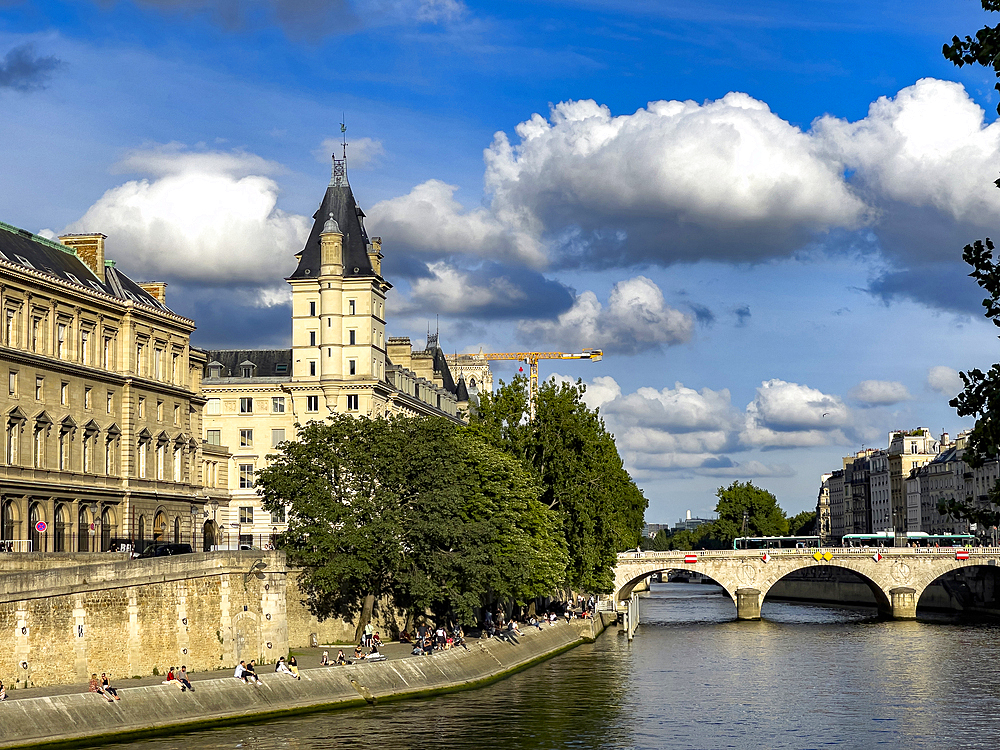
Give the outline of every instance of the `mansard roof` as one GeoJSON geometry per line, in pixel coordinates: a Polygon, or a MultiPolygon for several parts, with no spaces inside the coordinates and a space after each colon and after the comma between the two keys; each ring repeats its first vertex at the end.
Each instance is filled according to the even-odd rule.
{"type": "Polygon", "coordinates": [[[135,282],[122,273],[112,264],[106,265],[104,283],[100,280],[72,249],[57,242],[7,224],[0,222],[0,256],[12,263],[54,276],[64,281],[114,297],[123,301],[131,301],[170,312],[168,308],[153,297],[135,282]]]}
{"type": "Polygon", "coordinates": [[[321,262],[320,239],[324,226],[332,214],[343,235],[343,264],[345,277],[377,276],[368,257],[369,239],[363,222],[364,214],[358,206],[347,178],[345,170],[334,178],[328,186],[318,210],[313,216],[314,223],[307,242],[298,257],[300,263],[288,280],[315,277],[319,275],[321,262]]]}
{"type": "Polygon", "coordinates": [[[233,377],[242,378],[241,367],[249,363],[254,366],[253,374],[254,378],[288,378],[291,374],[292,351],[288,348],[280,350],[212,350],[207,352],[208,362],[205,375],[209,376],[209,368],[222,366],[222,378],[233,377]],[[279,366],[284,365],[283,371],[279,366]]]}

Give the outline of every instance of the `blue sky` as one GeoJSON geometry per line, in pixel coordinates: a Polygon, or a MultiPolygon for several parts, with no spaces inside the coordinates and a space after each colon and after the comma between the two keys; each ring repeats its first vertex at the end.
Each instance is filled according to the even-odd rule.
{"type": "MultiPolygon", "coordinates": [[[[58,3],[0,1],[0,220],[38,232],[101,231],[108,235],[108,252],[132,278],[168,281],[168,304],[200,325],[194,343],[207,347],[285,346],[290,328],[285,283],[329,177],[329,155],[347,118],[351,180],[372,234],[383,236],[384,271],[393,284],[388,330],[419,340],[439,315],[443,346],[451,351],[604,347],[604,362],[543,365],[542,375],[584,379],[649,502],[649,522],[711,514],[718,485],[745,478],[772,490],[790,513],[814,506],[820,474],[863,446],[884,446],[890,429],[924,426],[953,433],[970,426],[946,405],[959,388],[956,372],[995,361],[995,329],[980,317],[980,294],[961,263],[961,247],[1000,224],[1000,193],[991,184],[1000,169],[1000,136],[992,78],[983,69],[955,69],[940,56],[944,41],[996,22],[972,0],[764,2],[463,2],[459,0],[149,0],[58,3]]],[[[495,373],[508,380],[515,368],[500,364],[495,373]]]]}

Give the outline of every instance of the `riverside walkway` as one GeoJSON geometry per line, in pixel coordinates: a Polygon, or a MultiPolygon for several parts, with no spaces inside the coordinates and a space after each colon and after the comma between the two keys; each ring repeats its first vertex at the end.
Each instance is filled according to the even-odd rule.
{"type": "Polygon", "coordinates": [[[653,552],[631,551],[619,554],[615,570],[615,601],[625,603],[633,598],[633,590],[638,583],[655,573],[676,570],[694,571],[709,577],[723,587],[736,605],[738,620],[759,620],[761,606],[768,591],[778,580],[795,571],[820,566],[833,566],[853,571],[870,587],[881,615],[895,619],[914,619],[921,594],[932,583],[946,573],[965,567],[1000,565],[1000,547],[945,548],[917,547],[868,547],[832,548],[813,549],[721,550],[653,552]]]}

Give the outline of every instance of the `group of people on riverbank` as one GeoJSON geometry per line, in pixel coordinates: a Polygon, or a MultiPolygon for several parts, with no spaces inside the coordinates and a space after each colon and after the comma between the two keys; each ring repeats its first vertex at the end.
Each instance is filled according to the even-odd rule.
{"type": "Polygon", "coordinates": [[[102,695],[108,702],[112,703],[120,700],[117,689],[112,686],[106,673],[101,673],[101,678],[99,681],[96,673],[92,673],[91,678],[88,684],[88,692],[102,695]]]}

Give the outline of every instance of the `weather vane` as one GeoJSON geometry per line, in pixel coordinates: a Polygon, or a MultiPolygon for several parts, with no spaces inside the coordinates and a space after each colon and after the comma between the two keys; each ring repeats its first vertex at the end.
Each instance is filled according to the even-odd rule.
{"type": "Polygon", "coordinates": [[[343,120],[340,124],[340,127],[342,135],[343,159],[346,160],[346,146],[348,145],[346,139],[346,132],[347,128],[346,123],[346,112],[343,116],[343,120]]]}

